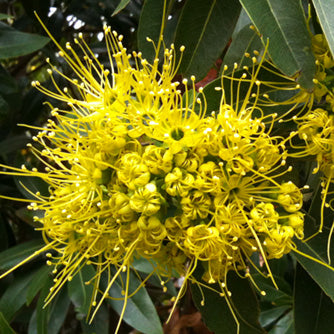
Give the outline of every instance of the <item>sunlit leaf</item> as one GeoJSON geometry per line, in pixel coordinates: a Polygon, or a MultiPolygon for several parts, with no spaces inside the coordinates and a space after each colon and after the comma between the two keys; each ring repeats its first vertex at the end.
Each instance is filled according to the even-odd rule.
{"type": "Polygon", "coordinates": [[[269,54],[276,65],[288,76],[297,76],[300,84],[306,88],[312,88],[315,71],[315,59],[311,49],[311,39],[307,28],[305,15],[300,1],[283,0],[279,1],[273,0],[239,0],[263,37],[264,43],[269,37],[269,54]]]}
{"type": "Polygon", "coordinates": [[[229,40],[239,16],[241,8],[239,1],[233,0],[212,0],[208,1],[196,0],[186,1],[181,14],[177,27],[175,39],[175,44],[179,47],[184,44],[185,48],[179,72],[186,76],[195,75],[197,79],[202,79],[207,73],[221,55],[229,40]]]}
{"type": "Polygon", "coordinates": [[[333,2],[331,1],[313,0],[313,4],[316,10],[319,20],[321,26],[325,35],[331,51],[332,55],[334,55],[334,19],[333,21],[334,15],[334,9],[333,2]]]}
{"type": "Polygon", "coordinates": [[[131,0],[121,0],[114,11],[112,15],[113,16],[117,14],[123,9],[127,6],[130,1],[131,0]]]}

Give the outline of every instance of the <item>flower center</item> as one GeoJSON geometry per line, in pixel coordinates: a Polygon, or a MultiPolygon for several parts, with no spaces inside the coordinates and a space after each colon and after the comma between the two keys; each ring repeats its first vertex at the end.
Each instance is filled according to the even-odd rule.
{"type": "Polygon", "coordinates": [[[171,137],[175,140],[177,141],[181,140],[184,136],[184,131],[180,128],[175,128],[177,129],[173,129],[171,133],[171,137]]]}

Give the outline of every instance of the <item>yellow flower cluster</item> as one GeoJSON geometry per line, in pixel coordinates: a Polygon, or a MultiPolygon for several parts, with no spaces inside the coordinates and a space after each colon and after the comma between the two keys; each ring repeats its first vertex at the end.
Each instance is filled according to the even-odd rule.
{"type": "MultiPolygon", "coordinates": [[[[249,266],[255,266],[250,256],[257,251],[265,263],[268,275],[273,278],[266,259],[279,258],[296,248],[292,238],[303,238],[302,192],[287,176],[292,167],[286,166],[288,139],[273,135],[272,131],[277,114],[265,115],[258,104],[261,83],[257,78],[263,59],[259,62],[253,57],[254,68],[244,67],[240,77],[222,75],[222,85],[216,88],[222,93],[219,111],[208,110],[203,89],[195,90],[195,78],[181,81],[186,91],[181,93],[181,83],[173,80],[179,64],[176,60],[174,46],[163,51],[162,66],[156,58],[151,65],[138,53],[128,54],[122,43],[122,37],[105,27],[105,35],[112,69],[104,69],[80,35],[74,42],[84,55],[82,61],[69,43],[59,53],[72,68],[75,78],[67,77],[52,65],[49,73],[57,91],[49,91],[38,82],[33,82],[33,86],[48,95],[66,103],[64,110],[53,108],[45,128],[40,128],[30,149],[42,163],[44,170],[11,168],[9,173],[43,178],[49,185],[50,196],[44,197],[36,192],[36,201],[29,205],[30,210],[43,210],[43,217],[34,217],[45,240],[49,266],[53,266],[54,284],[46,301],[50,301],[66,282],[71,280],[85,265],[92,264],[96,266],[96,274],[90,281],[95,287],[92,303],[96,307],[93,316],[105,298],[109,297],[109,289],[122,271],[127,272],[127,280],[124,286],[124,311],[129,294],[129,275],[134,259],[139,256],[148,259],[152,264],[152,272],[168,279],[176,272],[191,281],[195,281],[192,274],[199,265],[204,269],[203,279],[209,284],[219,282],[224,296],[229,296],[226,279],[228,271],[233,270],[249,278],[249,266]],[[116,267],[116,274],[109,279],[108,286],[98,300],[99,280],[103,272],[108,272],[111,266],[116,267]],[[69,82],[69,87],[59,88],[54,78],[55,73],[64,77],[69,82]],[[227,98],[223,84],[228,79],[231,83],[231,96],[227,98]],[[240,88],[245,84],[249,86],[245,94],[240,88]]],[[[325,132],[326,124],[332,124],[332,118],[316,111],[308,116],[311,123],[300,125],[299,132],[310,150],[324,159],[323,147],[333,140],[333,133],[325,132]]],[[[325,171],[331,177],[332,167],[325,171]]],[[[181,288],[180,295],[184,292],[185,285],[181,288]]]]}
{"type": "MultiPolygon", "coordinates": [[[[288,154],[292,157],[315,157],[317,165],[314,169],[312,173],[322,172],[323,178],[321,184],[322,192],[321,218],[319,232],[322,232],[324,221],[323,215],[325,206],[334,210],[332,201],[326,202],[328,195],[332,193],[330,188],[334,181],[334,108],[334,97],[333,92],[327,87],[330,83],[327,72],[334,67],[334,62],[324,35],[319,34],[312,37],[312,43],[313,49],[316,59],[316,79],[314,79],[315,86],[312,93],[317,101],[322,103],[321,107],[313,109],[311,105],[309,110],[303,115],[295,118],[294,119],[298,126],[297,131],[291,133],[291,137],[290,146],[295,151],[288,154]],[[328,102],[324,107],[324,101],[328,102]]],[[[329,253],[329,242],[328,245],[328,257],[330,260],[329,253]]]]}

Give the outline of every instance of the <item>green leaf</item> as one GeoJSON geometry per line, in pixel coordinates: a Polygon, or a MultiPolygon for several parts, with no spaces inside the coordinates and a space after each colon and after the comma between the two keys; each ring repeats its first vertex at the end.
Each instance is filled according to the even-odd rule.
{"type": "Polygon", "coordinates": [[[146,58],[151,63],[155,57],[155,51],[152,43],[147,41],[147,37],[153,40],[156,46],[158,43],[163,15],[164,0],[145,0],[144,4],[142,8],[138,27],[137,38],[138,48],[142,53],[144,58],[146,58]]]}
{"type": "Polygon", "coordinates": [[[50,277],[44,284],[40,293],[35,310],[30,319],[28,329],[28,334],[58,334],[60,329],[63,325],[70,305],[70,301],[67,295],[66,289],[62,289],[46,307],[44,307],[45,303],[45,297],[49,294],[49,290],[53,283],[50,277]]]}
{"type": "Polygon", "coordinates": [[[232,41],[224,58],[224,65],[226,65],[230,68],[225,73],[227,74],[231,72],[233,68],[234,63],[238,64],[241,69],[244,66],[249,66],[249,67],[253,66],[251,58],[244,57],[246,52],[251,54],[255,50],[260,52],[264,47],[262,42],[256,31],[250,29],[249,25],[247,25],[239,31],[239,32],[232,41]]]}
{"type": "MultiPolygon", "coordinates": [[[[295,256],[297,260],[302,266],[319,285],[324,292],[334,301],[334,287],[333,283],[334,279],[334,269],[330,269],[294,251],[295,256]]],[[[295,240],[296,245],[298,250],[303,253],[327,264],[327,249],[328,233],[323,232],[307,242],[303,242],[299,240],[295,240]]],[[[307,218],[306,216],[305,225],[307,224],[307,218]]],[[[332,259],[334,254],[332,253],[332,259]]]]}
{"type": "Polygon", "coordinates": [[[306,21],[303,9],[299,0],[292,1],[290,0],[283,0],[279,1],[275,0],[239,0],[263,37],[265,43],[269,37],[269,53],[274,63],[287,75],[291,77],[298,75],[297,81],[304,87],[309,89],[313,87],[313,80],[315,72],[315,59],[311,47],[311,41],[309,33],[307,29],[306,21]]]}
{"type": "Polygon", "coordinates": [[[29,322],[28,329],[28,334],[36,334],[37,332],[37,328],[36,315],[37,311],[35,308],[34,312],[33,312],[29,322]]]}
{"type": "Polygon", "coordinates": [[[44,246],[45,246],[44,241],[40,239],[35,239],[10,248],[10,249],[4,251],[0,253],[0,269],[3,270],[7,270],[19,263],[31,255],[36,251],[40,249],[44,246]]]}
{"type": "Polygon", "coordinates": [[[275,281],[279,289],[276,289],[272,282],[270,278],[266,278],[259,274],[253,274],[252,276],[258,286],[261,290],[266,292],[266,295],[261,297],[261,301],[262,300],[275,303],[275,305],[292,305],[292,293],[291,288],[286,281],[282,278],[274,275],[275,281]]]}
{"type": "MultiPolygon", "coordinates": [[[[127,323],[139,331],[143,332],[146,334],[158,334],[163,332],[160,321],[153,303],[145,288],[142,287],[135,295],[128,299],[123,319],[127,323]]],[[[124,295],[122,295],[123,287],[119,279],[117,279],[109,291],[110,296],[117,298],[124,298],[124,295]]],[[[141,283],[136,275],[132,272],[130,273],[129,288],[129,294],[135,291],[141,283]]],[[[114,310],[119,314],[121,313],[123,306],[123,300],[118,300],[108,299],[108,301],[114,310]]],[[[126,282],[125,274],[122,276],[123,282],[126,282]]]]}
{"type": "Polygon", "coordinates": [[[51,271],[49,266],[43,265],[35,274],[33,278],[31,283],[27,289],[26,300],[27,305],[29,305],[37,294],[45,284],[47,281],[49,277],[50,271],[51,271]]]}
{"type": "Polygon", "coordinates": [[[21,56],[31,53],[41,48],[47,44],[50,39],[46,37],[38,35],[25,33],[16,30],[5,24],[0,21],[0,59],[4,59],[9,58],[21,56]]]}
{"type": "Polygon", "coordinates": [[[284,306],[275,307],[264,311],[260,313],[260,324],[264,327],[269,327],[273,325],[275,323],[285,314],[286,314],[289,309],[291,309],[291,306],[284,305],[284,306]]]}
{"type": "Polygon", "coordinates": [[[9,286],[1,297],[0,302],[0,308],[5,318],[9,320],[12,319],[15,314],[26,302],[27,290],[33,279],[35,275],[36,271],[31,271],[25,274],[21,274],[13,279],[9,286]]]}
{"type": "Polygon", "coordinates": [[[221,102],[222,92],[221,90],[219,91],[215,89],[215,87],[220,88],[221,88],[221,79],[219,78],[212,81],[204,87],[204,94],[206,98],[207,104],[207,109],[209,114],[213,111],[217,111],[218,113],[220,106],[221,102]]]}
{"type": "Polygon", "coordinates": [[[87,314],[90,306],[93,289],[93,285],[86,285],[85,283],[94,277],[95,273],[93,266],[85,265],[73,278],[68,284],[68,293],[69,297],[73,303],[77,312],[81,313],[81,317],[87,314]]]}
{"type": "Polygon", "coordinates": [[[297,334],[332,333],[334,326],[334,304],[324,293],[320,288],[301,266],[298,265],[296,269],[295,283],[294,310],[295,329],[297,334]]]}
{"type": "Polygon", "coordinates": [[[8,73],[4,67],[0,65],[0,90],[2,95],[4,96],[17,93],[19,89],[18,85],[15,79],[8,73]]]}
{"type": "Polygon", "coordinates": [[[334,23],[333,19],[334,15],[334,8],[333,3],[334,2],[330,1],[312,0],[313,4],[317,13],[319,21],[325,35],[331,51],[332,55],[334,55],[334,23]]]}
{"type": "Polygon", "coordinates": [[[269,331],[268,334],[295,334],[294,328],[293,317],[293,312],[291,311],[288,313],[283,317],[275,324],[274,328],[269,331]]]}
{"type": "Polygon", "coordinates": [[[51,279],[51,277],[49,277],[49,278],[42,288],[37,302],[36,311],[37,334],[48,334],[48,323],[50,311],[50,303],[47,307],[43,307],[45,306],[45,300],[50,291],[50,287],[51,287],[53,283],[51,279]]]}
{"type": "MultiPolygon", "coordinates": [[[[299,240],[294,240],[299,251],[324,263],[328,263],[327,244],[328,246],[329,230],[333,223],[333,213],[330,209],[325,208],[323,213],[324,217],[324,223],[323,232],[315,236],[307,242],[303,242],[299,240]]],[[[296,258],[302,266],[319,285],[324,292],[334,301],[334,287],[333,283],[334,279],[334,268],[330,269],[296,252],[294,252],[296,258]]],[[[304,229],[305,236],[308,237],[314,235],[319,229],[321,213],[321,203],[322,201],[321,196],[322,188],[319,183],[318,188],[313,195],[313,199],[308,213],[305,217],[304,229]]],[[[334,248],[331,247],[330,255],[332,260],[334,259],[334,248]]],[[[327,202],[329,202],[331,198],[327,197],[327,202]]]]}
{"type": "Polygon", "coordinates": [[[243,29],[246,25],[249,26],[252,24],[251,20],[248,15],[246,11],[242,8],[237,22],[233,33],[232,36],[232,44],[235,37],[238,33],[239,33],[241,29],[243,29]]]}
{"type": "Polygon", "coordinates": [[[1,311],[0,313],[0,332],[5,334],[16,334],[16,333],[9,324],[3,315],[1,311]]]}
{"type": "Polygon", "coordinates": [[[69,309],[70,304],[70,300],[68,297],[66,289],[62,289],[59,293],[55,298],[51,305],[50,315],[48,320],[47,329],[47,334],[58,334],[60,329],[63,325],[69,309]]]}
{"type": "Polygon", "coordinates": [[[0,14],[0,20],[9,19],[7,18],[12,18],[12,16],[7,14],[1,13],[0,14]]]}
{"type": "Polygon", "coordinates": [[[90,325],[85,321],[87,320],[81,320],[80,324],[82,329],[82,334],[108,334],[112,332],[110,331],[109,330],[109,319],[110,317],[109,312],[106,306],[107,305],[102,304],[92,322],[90,325]]]}
{"type": "Polygon", "coordinates": [[[43,196],[48,196],[49,194],[49,186],[47,182],[42,179],[38,177],[32,176],[14,176],[14,180],[18,188],[23,196],[35,202],[36,198],[33,194],[37,193],[38,192],[43,196]]]}
{"type": "MultiPolygon", "coordinates": [[[[139,257],[134,259],[132,264],[132,268],[138,272],[141,273],[141,277],[149,275],[152,273],[153,269],[156,265],[153,260],[149,261],[143,257],[139,257]]],[[[149,284],[150,284],[161,289],[161,279],[156,275],[152,275],[148,280],[149,284]]],[[[167,289],[167,291],[166,292],[173,296],[177,296],[177,292],[174,285],[172,281],[168,281],[165,285],[167,289]]]]}
{"type": "Polygon", "coordinates": [[[199,79],[203,78],[221,55],[231,36],[239,16],[241,8],[238,0],[192,0],[186,2],[181,13],[176,32],[175,43],[179,48],[182,44],[186,47],[183,56],[179,72],[186,76],[194,75],[199,79]]]}
{"type": "MultiPolygon", "coordinates": [[[[264,331],[260,325],[258,320],[259,316],[259,307],[256,295],[253,288],[247,279],[243,279],[231,272],[228,276],[227,283],[228,288],[232,293],[231,299],[234,306],[233,308],[240,324],[240,334],[247,334],[264,333],[264,331]]],[[[227,334],[236,333],[237,328],[237,324],[225,299],[225,297],[221,297],[218,293],[203,287],[204,301],[204,306],[201,305],[202,295],[197,285],[193,284],[191,287],[194,301],[196,306],[201,313],[208,328],[216,334],[227,334]]],[[[219,285],[210,285],[210,287],[220,290],[219,285]]]]}
{"type": "Polygon", "coordinates": [[[25,135],[19,135],[15,136],[12,136],[0,142],[0,149],[1,155],[5,155],[12,152],[18,151],[25,147],[25,145],[31,140],[25,135]]]}
{"type": "Polygon", "coordinates": [[[112,16],[116,15],[117,14],[127,6],[130,1],[131,0],[121,0],[112,14],[112,16]]]}
{"type": "Polygon", "coordinates": [[[153,261],[149,261],[143,257],[138,257],[133,260],[132,266],[134,269],[143,273],[150,274],[153,270],[155,264],[153,261]]]}

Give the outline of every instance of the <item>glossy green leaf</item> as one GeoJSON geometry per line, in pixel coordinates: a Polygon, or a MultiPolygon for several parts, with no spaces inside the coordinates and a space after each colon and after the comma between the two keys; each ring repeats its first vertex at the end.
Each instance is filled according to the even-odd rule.
{"type": "Polygon", "coordinates": [[[93,267],[89,265],[85,265],[73,278],[68,284],[68,294],[75,307],[77,312],[81,313],[83,316],[87,314],[90,306],[93,290],[93,284],[87,285],[84,283],[87,282],[95,276],[95,271],[93,267]]]}
{"type": "Polygon", "coordinates": [[[58,334],[60,329],[63,325],[69,309],[70,303],[70,299],[68,298],[66,289],[62,289],[45,308],[45,299],[49,292],[49,290],[53,283],[50,277],[44,284],[40,293],[35,310],[32,315],[29,322],[28,330],[28,334],[58,334]]]}
{"type": "Polygon", "coordinates": [[[272,327],[284,314],[288,313],[291,308],[291,306],[285,305],[281,306],[280,306],[269,309],[262,312],[261,311],[260,318],[260,324],[264,327],[272,327]]]}
{"type": "Polygon", "coordinates": [[[46,308],[45,305],[45,300],[50,291],[50,287],[54,284],[53,283],[50,277],[47,281],[42,288],[37,302],[36,311],[37,334],[48,334],[48,323],[50,311],[50,303],[46,308]]]}
{"type": "Polygon", "coordinates": [[[31,283],[27,289],[26,298],[27,305],[29,305],[37,294],[42,288],[48,280],[49,279],[50,271],[51,271],[50,267],[43,264],[41,268],[36,272],[33,278],[31,283]]]}
{"type": "MultiPolygon", "coordinates": [[[[142,287],[135,295],[128,299],[126,308],[123,319],[127,323],[139,331],[143,332],[146,334],[157,334],[162,333],[162,327],[154,305],[145,288],[142,287]]],[[[122,292],[124,288],[118,278],[110,289],[110,296],[117,298],[123,298],[122,292]]],[[[129,289],[129,293],[134,292],[141,283],[135,274],[131,272],[130,274],[129,289]]],[[[115,311],[120,314],[123,307],[123,300],[118,300],[108,299],[108,301],[115,311]]],[[[125,275],[122,274],[123,282],[127,281],[125,275]]]]}
{"type": "Polygon", "coordinates": [[[11,248],[0,253],[0,269],[3,270],[7,270],[19,263],[29,256],[33,254],[36,251],[40,249],[45,245],[42,239],[36,239],[18,245],[11,248]]]}
{"type": "Polygon", "coordinates": [[[100,308],[94,318],[91,324],[87,323],[86,319],[80,321],[82,331],[81,334],[108,334],[113,332],[108,330],[110,329],[109,328],[110,314],[106,305],[102,304],[100,308]]]}
{"type": "Polygon", "coordinates": [[[142,257],[138,257],[133,260],[132,266],[134,269],[143,273],[150,274],[153,270],[155,263],[146,259],[142,257]]]}
{"type": "Polygon", "coordinates": [[[231,36],[239,16],[241,8],[238,0],[192,0],[186,2],[183,8],[177,27],[175,39],[175,43],[178,48],[182,45],[186,46],[179,71],[185,76],[195,75],[198,80],[203,78],[221,55],[231,36]]]}
{"type": "Polygon", "coordinates": [[[152,43],[147,41],[147,37],[148,38],[152,39],[157,46],[160,34],[163,15],[164,0],[145,0],[144,4],[141,11],[140,19],[138,27],[137,38],[138,48],[142,53],[144,58],[152,62],[155,56],[155,51],[152,43]]]}
{"type": "Polygon", "coordinates": [[[295,334],[294,327],[293,316],[293,312],[291,311],[288,313],[280,319],[268,333],[269,334],[295,334]]]}
{"type": "Polygon", "coordinates": [[[58,334],[60,329],[63,325],[69,309],[71,300],[68,297],[66,289],[62,289],[59,293],[55,298],[55,299],[50,306],[50,315],[48,319],[47,330],[47,334],[58,334]]]}
{"type": "Polygon", "coordinates": [[[4,293],[0,299],[0,309],[6,319],[11,320],[15,314],[26,302],[27,290],[33,279],[35,275],[36,271],[30,271],[24,274],[20,274],[19,276],[15,276],[13,280],[4,293]]]}
{"type": "Polygon", "coordinates": [[[232,41],[224,58],[224,66],[227,65],[230,69],[224,73],[228,73],[227,74],[231,72],[233,68],[234,63],[237,63],[241,68],[244,66],[252,66],[253,64],[251,58],[245,56],[246,52],[252,55],[254,50],[261,51],[264,47],[262,42],[256,31],[252,30],[249,25],[247,25],[239,31],[239,32],[232,41]]]}
{"type": "Polygon", "coordinates": [[[36,334],[37,332],[37,328],[36,315],[37,311],[35,308],[34,312],[33,312],[28,325],[28,334],[36,334]]]}
{"type": "Polygon", "coordinates": [[[266,278],[259,274],[252,274],[254,279],[259,288],[263,291],[265,291],[266,295],[261,297],[261,299],[269,302],[273,302],[277,305],[292,305],[292,293],[291,288],[288,284],[283,278],[274,275],[274,279],[279,289],[276,289],[271,279],[270,278],[266,278]]]}
{"type": "Polygon", "coordinates": [[[32,34],[24,33],[16,30],[5,24],[0,21],[0,59],[4,59],[9,58],[21,56],[28,54],[40,49],[44,46],[49,42],[49,38],[43,36],[32,34]]]}
{"type": "MultiPolygon", "coordinates": [[[[325,208],[324,211],[324,227],[322,233],[318,234],[307,242],[302,242],[299,240],[295,240],[295,242],[299,251],[324,263],[328,263],[327,245],[328,245],[329,230],[333,222],[334,215],[332,211],[325,208]]],[[[295,255],[298,261],[308,273],[319,285],[326,294],[334,301],[334,287],[333,283],[334,279],[334,268],[330,269],[296,252],[295,255]]],[[[319,185],[317,190],[313,196],[313,199],[308,213],[305,217],[304,229],[306,237],[313,235],[319,230],[320,219],[321,215],[321,193],[322,189],[319,185]]],[[[332,246],[330,254],[332,261],[334,258],[334,249],[332,246]]]]}
{"type": "Polygon", "coordinates": [[[49,184],[42,179],[38,177],[32,176],[14,176],[15,184],[16,182],[17,186],[21,193],[24,197],[32,200],[32,201],[36,200],[36,198],[33,194],[37,192],[44,196],[48,195],[49,188],[49,184]]]}
{"type": "Polygon", "coordinates": [[[130,0],[121,0],[114,11],[112,15],[113,16],[117,14],[122,10],[129,4],[130,0]]]}
{"type": "Polygon", "coordinates": [[[237,35],[246,25],[249,26],[252,24],[251,20],[248,15],[246,11],[242,8],[237,22],[233,33],[232,36],[232,44],[233,42],[237,35]]]}
{"type": "MultiPolygon", "coordinates": [[[[240,334],[255,334],[264,333],[264,331],[260,325],[258,320],[259,316],[259,307],[257,297],[252,286],[247,279],[242,279],[234,273],[229,273],[227,282],[228,288],[232,293],[232,299],[234,306],[234,310],[240,324],[240,334]]],[[[193,284],[191,287],[194,301],[196,306],[201,313],[204,321],[209,329],[216,334],[227,334],[236,333],[237,329],[237,324],[224,297],[221,297],[218,293],[203,287],[204,300],[204,304],[202,307],[202,295],[197,285],[193,284]]],[[[213,288],[219,289],[219,285],[214,285],[213,288]]]]}
{"type": "MultiPolygon", "coordinates": [[[[134,269],[142,275],[142,277],[146,277],[146,276],[151,274],[154,269],[153,269],[156,265],[154,261],[153,260],[149,261],[146,259],[142,257],[137,257],[139,258],[135,258],[132,264],[132,268],[134,269]]],[[[167,293],[168,293],[173,296],[177,296],[177,292],[174,285],[172,281],[168,281],[165,285],[167,289],[167,293]]],[[[148,282],[153,285],[153,286],[158,287],[161,289],[161,279],[159,279],[157,275],[153,275],[149,278],[148,282]]],[[[176,272],[174,277],[178,277],[176,272]]]]}
{"type": "Polygon", "coordinates": [[[334,303],[324,293],[320,288],[301,266],[297,266],[296,270],[295,283],[294,306],[295,334],[313,334],[317,333],[328,334],[332,333],[334,326],[334,303]]]}
{"type": "Polygon", "coordinates": [[[333,21],[334,15],[334,5],[332,1],[314,0],[312,0],[313,4],[317,13],[319,21],[325,35],[331,51],[332,55],[334,55],[334,19],[333,21]]]}
{"type": "MultiPolygon", "coordinates": [[[[330,269],[302,255],[295,252],[295,255],[298,261],[303,267],[319,285],[326,294],[334,301],[334,287],[333,283],[334,279],[334,269],[330,269]]],[[[307,242],[302,242],[298,240],[295,240],[298,250],[303,253],[325,263],[328,261],[327,256],[327,247],[328,233],[322,233],[314,238],[307,242]]]]}
{"type": "Polygon", "coordinates": [[[311,49],[311,40],[307,27],[304,12],[300,0],[290,1],[292,0],[283,0],[279,1],[273,0],[240,0],[240,1],[255,25],[263,37],[265,43],[269,37],[269,53],[274,63],[287,75],[291,77],[298,76],[297,80],[304,88],[312,88],[315,71],[315,59],[311,49]]]}
{"type": "Polygon", "coordinates": [[[0,313],[0,333],[9,334],[16,334],[16,333],[9,324],[3,315],[1,311],[0,313]]]}

